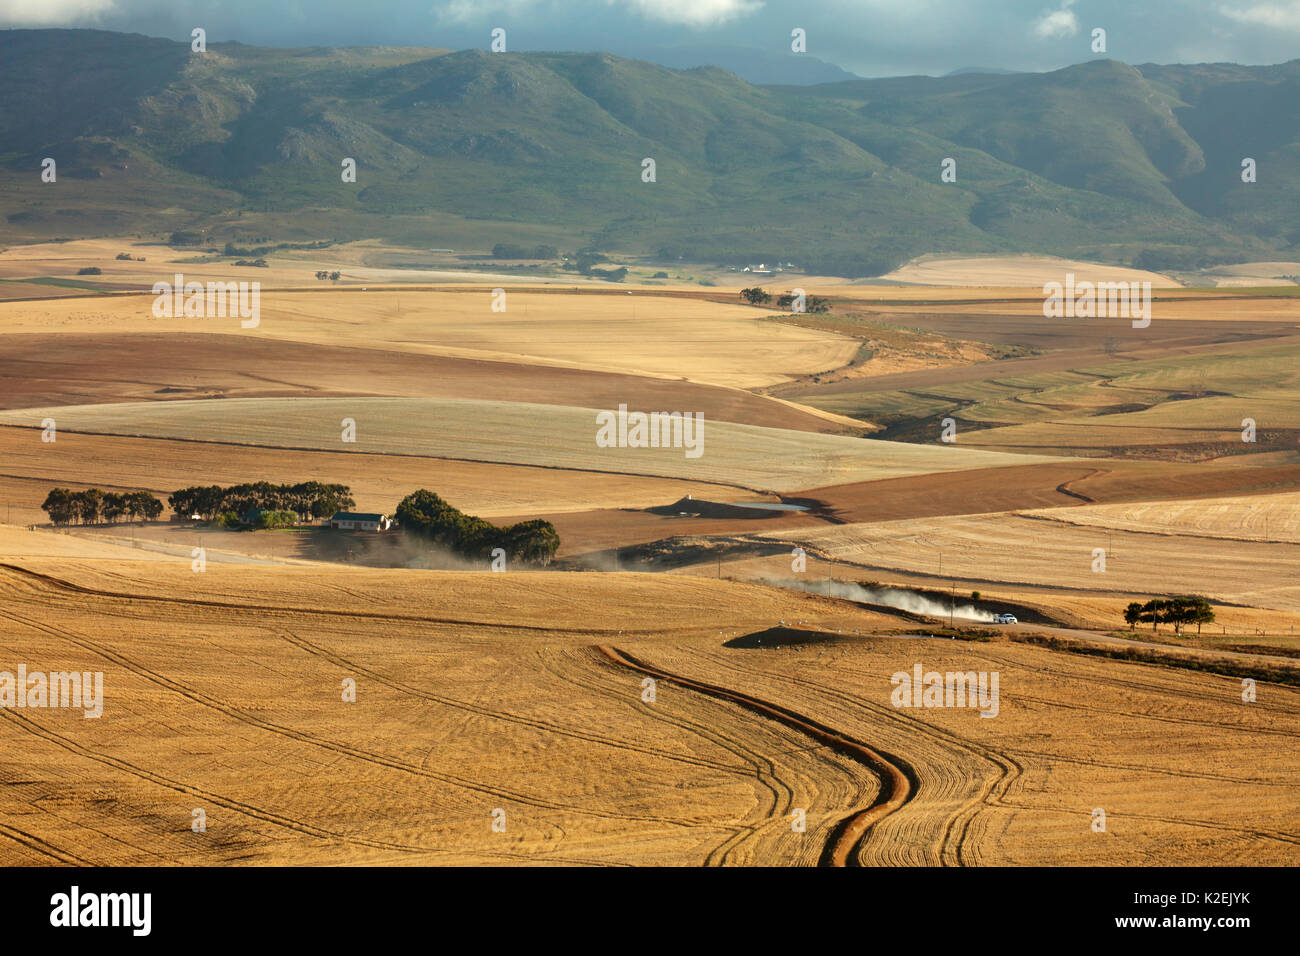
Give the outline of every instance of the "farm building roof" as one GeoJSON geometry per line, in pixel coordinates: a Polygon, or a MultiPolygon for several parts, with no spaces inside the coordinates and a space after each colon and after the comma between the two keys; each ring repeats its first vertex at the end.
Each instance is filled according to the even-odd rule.
{"type": "Polygon", "coordinates": [[[376,513],[337,512],[328,520],[333,521],[345,520],[356,521],[378,522],[384,519],[387,515],[376,513]]]}

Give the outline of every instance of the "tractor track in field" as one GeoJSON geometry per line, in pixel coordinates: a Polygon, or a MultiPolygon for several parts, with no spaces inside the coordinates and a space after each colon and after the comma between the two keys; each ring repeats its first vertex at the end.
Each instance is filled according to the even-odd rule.
{"type": "MultiPolygon", "coordinates": [[[[631,744],[625,740],[561,725],[555,722],[499,710],[474,702],[462,700],[415,687],[339,655],[286,630],[277,630],[277,635],[307,653],[334,664],[346,670],[360,674],[402,693],[486,718],[504,721],[544,732],[667,760],[725,772],[741,772],[743,768],[651,747],[631,744]]],[[[665,819],[656,822],[672,822],[665,819]]]]}
{"type": "MultiPolygon", "coordinates": [[[[738,851],[759,837],[762,831],[788,813],[793,803],[794,789],[780,776],[775,762],[747,744],[739,737],[724,732],[721,728],[694,721],[680,714],[667,714],[663,708],[650,708],[650,715],[654,720],[706,740],[735,756],[747,766],[741,767],[718,764],[719,769],[756,780],[767,797],[759,815],[769,822],[761,824],[743,824],[736,828],[707,854],[704,865],[719,866],[730,864],[738,851]]],[[[593,671],[580,668],[570,674],[543,659],[542,665],[558,679],[582,688],[605,698],[616,699],[633,709],[640,695],[629,694],[625,688],[618,688],[592,680],[581,679],[577,674],[587,674],[593,671]]],[[[604,672],[607,659],[595,648],[587,648],[591,652],[590,663],[596,667],[596,674],[604,672]]]]}
{"type": "Polygon", "coordinates": [[[16,565],[0,562],[0,569],[44,584],[60,591],[101,598],[108,598],[133,603],[176,605],[189,608],[213,608],[243,613],[260,612],[278,617],[296,615],[442,625],[461,627],[479,627],[513,631],[572,634],[583,634],[593,636],[609,635],[610,629],[585,629],[568,626],[553,626],[503,623],[495,621],[394,614],[313,607],[299,607],[283,605],[262,605],[225,601],[110,591],[87,587],[16,565]]]}
{"type": "MultiPolygon", "coordinates": [[[[945,831],[941,852],[944,857],[952,856],[958,865],[970,865],[970,834],[976,815],[986,807],[997,807],[1017,811],[1075,814],[1082,812],[1076,808],[1016,803],[1009,798],[1014,784],[1026,770],[1018,757],[1034,757],[1049,762],[1061,762],[1101,769],[1161,774],[1234,783],[1257,782],[1192,770],[1181,771],[1122,764],[1065,756],[1013,747],[1000,752],[877,704],[872,704],[820,683],[791,675],[761,673],[767,677],[812,687],[827,695],[898,721],[912,733],[920,733],[937,741],[982,757],[1000,768],[998,779],[950,820],[945,831]],[[949,848],[955,834],[955,849],[949,848]]],[[[1127,817],[1188,827],[1210,829],[1293,845],[1300,843],[1300,836],[1284,831],[1253,827],[1241,827],[1211,821],[1137,813],[1125,813],[1127,817]]],[[[743,669],[714,654],[704,654],[708,658],[743,673],[743,669]]],[[[1010,664],[1016,663],[1003,658],[995,658],[1010,664]]],[[[1131,686],[1150,689],[1135,682],[1131,686]]],[[[981,656],[993,657],[982,649],[981,656]]],[[[1133,714],[1143,719],[1149,715],[1133,714]]]]}
{"type": "MultiPolygon", "coordinates": [[[[904,727],[908,734],[924,736],[942,748],[961,750],[992,765],[996,770],[996,778],[981,784],[980,792],[947,820],[938,848],[938,860],[945,865],[967,866],[978,863],[978,853],[972,837],[976,816],[987,806],[1001,805],[1005,797],[1022,777],[1024,766],[1010,754],[989,748],[949,732],[894,708],[874,703],[813,680],[790,674],[774,674],[758,671],[764,677],[808,688],[853,708],[858,708],[904,727]]],[[[743,674],[747,673],[743,668],[719,654],[704,652],[703,657],[743,674]]]]}
{"type": "MultiPolygon", "coordinates": [[[[628,819],[639,822],[644,818],[621,813],[584,808],[540,799],[521,792],[483,784],[450,774],[429,770],[402,760],[308,733],[265,720],[150,669],[92,640],[57,627],[27,618],[8,610],[2,610],[0,615],[23,625],[62,639],[124,668],[149,682],[175,693],[192,702],[216,711],[230,718],[273,734],[280,738],[315,747],[400,772],[431,779],[463,789],[537,808],[619,820],[628,819]]],[[[381,848],[414,850],[420,852],[449,852],[390,844],[373,844],[381,848]]],[[[665,819],[659,822],[672,824],[681,822],[665,819]]]]}
{"type": "Polygon", "coordinates": [[[861,762],[880,780],[880,788],[874,803],[845,816],[835,828],[821,855],[820,864],[839,867],[853,863],[854,852],[873,824],[904,806],[913,795],[916,779],[915,771],[899,758],[882,754],[828,726],[789,709],[731,689],[680,676],[643,662],[617,648],[601,645],[596,648],[612,663],[710,696],[732,702],[800,731],[828,746],[861,762]]]}
{"type": "Polygon", "coordinates": [[[62,865],[94,866],[90,861],[72,854],[55,846],[36,836],[11,825],[0,823],[0,835],[9,839],[30,850],[53,860],[62,865]]]}

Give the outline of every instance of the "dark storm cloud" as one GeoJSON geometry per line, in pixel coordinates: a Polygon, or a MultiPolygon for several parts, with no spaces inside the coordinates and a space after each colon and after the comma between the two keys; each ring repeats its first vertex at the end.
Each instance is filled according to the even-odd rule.
{"type": "Polygon", "coordinates": [[[629,56],[658,46],[748,47],[788,52],[792,27],[807,30],[809,53],[868,76],[908,73],[941,73],[972,66],[1025,70],[1052,69],[1091,58],[1091,33],[1096,26],[1107,30],[1108,55],[1131,63],[1223,61],[1273,64],[1300,56],[1300,0],[994,0],[650,0],[284,0],[0,0],[0,24],[7,26],[90,26],[186,40],[192,27],[204,26],[210,42],[232,40],[261,45],[421,45],[458,48],[487,46],[490,28],[506,27],[511,49],[605,50],[629,56]]]}

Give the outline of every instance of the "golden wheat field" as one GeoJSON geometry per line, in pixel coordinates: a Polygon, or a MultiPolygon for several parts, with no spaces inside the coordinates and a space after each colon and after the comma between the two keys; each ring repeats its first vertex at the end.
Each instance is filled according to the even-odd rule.
{"type": "Polygon", "coordinates": [[[976,515],[844,525],[833,528],[777,532],[771,538],[815,550],[821,556],[870,568],[916,572],[940,578],[954,576],[966,582],[1037,585],[1137,595],[1199,594],[1225,601],[1288,612],[1300,612],[1300,545],[1279,541],[1213,539],[1196,535],[1166,535],[1130,530],[1117,520],[1116,527],[1073,522],[1074,508],[1019,514],[976,515]]]}
{"type": "Polygon", "coordinates": [[[1250,540],[1294,544],[1300,543],[1300,494],[1281,492],[1276,494],[1109,505],[1093,505],[1070,509],[1050,509],[1026,513],[1078,525],[1170,536],[1188,536],[1218,539],[1250,540]]]}
{"type": "MultiPolygon", "coordinates": [[[[472,399],[304,398],[275,399],[182,400],[0,411],[0,423],[38,428],[47,418],[68,431],[252,445],[276,448],[350,451],[578,469],[740,485],[747,488],[788,490],[879,478],[1054,460],[937,445],[928,447],[731,423],[693,420],[689,428],[670,423],[669,432],[654,435],[669,447],[598,446],[599,414],[616,414],[618,409],[589,409],[472,399]],[[355,441],[344,441],[345,418],[355,425],[355,441]]],[[[630,408],[629,412],[695,414],[691,409],[630,408]]]]}
{"type": "MultiPolygon", "coordinates": [[[[568,295],[507,290],[500,294],[485,285],[438,291],[351,287],[336,290],[290,291],[269,288],[259,295],[258,325],[231,313],[224,317],[155,317],[153,295],[123,295],[52,300],[39,304],[0,301],[0,333],[49,335],[93,332],[123,335],[154,333],[238,334],[272,343],[300,343],[613,371],[747,388],[779,383],[798,375],[832,369],[850,361],[859,343],[841,335],[772,322],[745,306],[645,295],[568,295]]],[[[260,281],[260,276],[239,276],[234,281],[260,281]]],[[[170,270],[157,281],[175,282],[170,270]]]]}
{"type": "Polygon", "coordinates": [[[1003,642],[976,644],[869,633],[892,621],[840,602],[772,588],[683,576],[455,573],[211,566],[196,574],[183,561],[77,560],[31,555],[0,566],[8,657],[103,674],[103,716],[63,710],[2,710],[0,860],[7,864],[341,863],[688,864],[888,864],[1181,863],[1249,856],[1259,864],[1296,861],[1296,768],[1288,756],[1300,703],[1296,689],[1263,684],[1257,703],[1243,706],[1236,681],[1202,673],[1078,657],[1003,642]],[[908,710],[891,705],[891,675],[919,663],[929,670],[998,670],[1002,697],[995,720],[963,709],[908,710]],[[872,823],[860,832],[842,825],[865,812],[872,823]],[[1090,826],[1098,806],[1108,815],[1104,834],[1090,826]],[[346,681],[355,681],[355,701],[344,701],[346,681]]]}

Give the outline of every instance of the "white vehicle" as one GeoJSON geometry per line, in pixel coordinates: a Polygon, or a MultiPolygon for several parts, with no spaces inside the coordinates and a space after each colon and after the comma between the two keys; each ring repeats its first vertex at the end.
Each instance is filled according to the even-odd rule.
{"type": "Polygon", "coordinates": [[[1006,624],[1018,623],[1018,619],[1013,615],[1009,613],[1002,613],[995,616],[995,623],[1006,624]]]}

